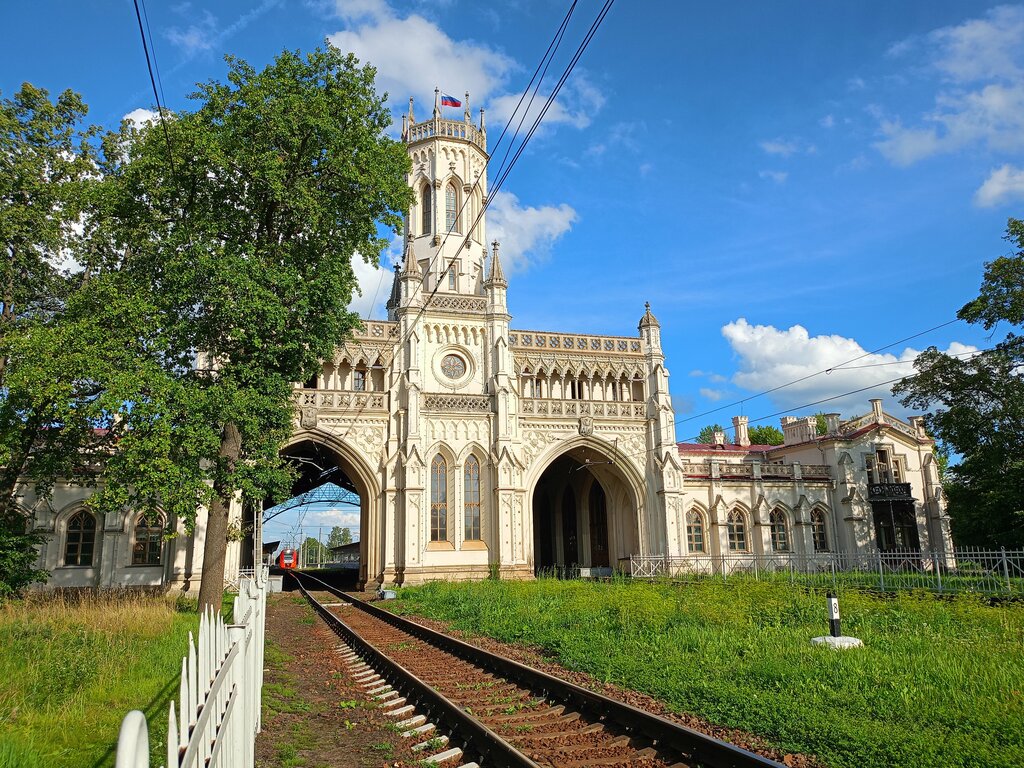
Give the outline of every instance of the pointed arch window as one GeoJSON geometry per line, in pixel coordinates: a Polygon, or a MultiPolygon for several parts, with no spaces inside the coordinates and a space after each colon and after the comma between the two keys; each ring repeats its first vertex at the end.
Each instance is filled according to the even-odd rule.
{"type": "Polygon", "coordinates": [[[769,516],[771,546],[774,552],[786,552],[790,551],[789,537],[787,523],[785,513],[780,509],[774,509],[769,516]]]}
{"type": "Polygon", "coordinates": [[[161,561],[164,528],[163,519],[158,515],[141,515],[135,526],[132,554],[132,565],[159,565],[161,561]]]}
{"type": "Polygon", "coordinates": [[[727,530],[729,551],[734,551],[743,552],[748,551],[747,540],[747,531],[746,522],[743,513],[738,510],[732,510],[727,517],[727,530]]]}
{"type": "Polygon", "coordinates": [[[421,234],[426,235],[432,233],[432,207],[431,203],[432,191],[430,183],[424,183],[422,187],[421,196],[421,234]]]}
{"type": "Polygon", "coordinates": [[[706,552],[705,545],[704,523],[702,515],[694,509],[687,513],[686,524],[686,531],[688,551],[692,553],[702,553],[706,552]]]}
{"type": "Polygon", "coordinates": [[[480,464],[476,456],[470,455],[465,463],[464,472],[464,502],[465,540],[478,540],[482,539],[481,530],[481,504],[480,481],[480,464]]]}
{"type": "Polygon", "coordinates": [[[448,537],[448,498],[447,475],[447,464],[442,455],[438,454],[434,458],[431,464],[431,507],[430,540],[434,542],[446,541],[448,537]]]}
{"type": "Polygon", "coordinates": [[[811,511],[811,521],[813,545],[816,552],[825,552],[829,551],[829,547],[827,527],[824,512],[818,508],[811,511]]]}
{"type": "Polygon", "coordinates": [[[458,194],[454,183],[449,183],[446,188],[445,193],[446,230],[458,233],[458,194]]]}
{"type": "Polygon", "coordinates": [[[87,511],[82,510],[76,513],[69,519],[67,524],[64,554],[64,566],[92,566],[96,534],[96,518],[87,511]]]}

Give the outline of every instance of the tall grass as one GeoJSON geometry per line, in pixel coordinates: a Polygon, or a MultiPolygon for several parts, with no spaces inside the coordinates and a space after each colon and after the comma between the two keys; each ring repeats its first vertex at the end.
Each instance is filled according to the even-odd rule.
{"type": "Polygon", "coordinates": [[[564,665],[659,698],[676,711],[696,713],[712,722],[757,733],[783,750],[816,754],[825,764],[839,768],[874,766],[1019,766],[1024,760],[1024,604],[990,605],[975,596],[942,599],[913,593],[882,597],[848,589],[840,595],[844,633],[862,638],[866,648],[841,652],[809,645],[810,637],[828,633],[823,594],[786,585],[742,580],[679,585],[621,581],[609,584],[545,579],[534,582],[435,583],[402,591],[396,609],[449,621],[457,628],[507,641],[537,645],[564,665]]]}
{"type": "Polygon", "coordinates": [[[37,765],[49,768],[112,766],[120,721],[130,709],[143,709],[155,730],[150,733],[153,764],[164,762],[164,725],[168,703],[177,690],[181,658],[186,649],[188,630],[197,628],[197,614],[178,611],[174,599],[130,593],[67,593],[35,595],[0,607],[0,768],[32,768],[37,765]]]}

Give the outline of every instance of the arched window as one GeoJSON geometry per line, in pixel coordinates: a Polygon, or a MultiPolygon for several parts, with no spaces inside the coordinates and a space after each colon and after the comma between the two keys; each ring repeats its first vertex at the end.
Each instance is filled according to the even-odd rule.
{"type": "Polygon", "coordinates": [[[449,183],[445,191],[446,231],[458,232],[458,209],[457,204],[458,196],[454,183],[449,183]]]}
{"type": "Polygon", "coordinates": [[[470,455],[465,463],[464,472],[464,506],[465,540],[481,540],[480,466],[479,462],[475,456],[470,455]]]}
{"type": "Polygon", "coordinates": [[[421,234],[426,235],[432,233],[432,207],[431,203],[432,191],[430,183],[424,183],[421,193],[421,234]]]}
{"type": "Polygon", "coordinates": [[[825,552],[829,551],[828,535],[826,522],[824,512],[819,509],[813,509],[810,517],[811,521],[813,545],[816,552],[825,552]]]}
{"type": "Polygon", "coordinates": [[[446,541],[448,537],[448,509],[447,464],[444,458],[439,454],[434,457],[431,466],[431,514],[430,541],[446,541]]]}
{"type": "Polygon", "coordinates": [[[790,550],[788,532],[785,514],[781,509],[775,509],[769,514],[770,534],[772,550],[776,552],[786,552],[790,550]]]}
{"type": "Polygon", "coordinates": [[[135,527],[132,554],[132,565],[159,565],[161,561],[163,534],[163,522],[159,515],[141,515],[135,527]]]}
{"type": "Polygon", "coordinates": [[[694,509],[687,513],[686,522],[686,531],[688,551],[692,553],[705,553],[704,523],[702,515],[694,509]]]}
{"type": "Polygon", "coordinates": [[[727,517],[727,530],[729,550],[743,552],[747,551],[747,541],[746,522],[742,512],[738,510],[732,510],[727,517]]]}
{"type": "Polygon", "coordinates": [[[83,510],[76,513],[69,519],[67,524],[64,557],[64,566],[91,566],[93,561],[93,555],[96,533],[96,518],[91,514],[83,510]]]}

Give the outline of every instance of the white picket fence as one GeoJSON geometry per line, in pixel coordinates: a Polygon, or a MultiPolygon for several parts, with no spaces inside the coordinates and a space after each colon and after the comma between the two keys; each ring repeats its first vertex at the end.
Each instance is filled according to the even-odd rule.
{"type": "MultiPolygon", "coordinates": [[[[183,657],[177,711],[173,700],[169,708],[166,768],[253,768],[255,761],[255,738],[261,727],[261,697],[264,657],[264,640],[268,571],[264,566],[251,578],[242,578],[233,607],[233,624],[226,624],[221,616],[208,611],[201,616],[197,645],[190,632],[187,656],[183,657]]],[[[118,740],[115,768],[149,768],[149,741],[147,723],[142,712],[134,710],[123,719],[118,740]]]]}

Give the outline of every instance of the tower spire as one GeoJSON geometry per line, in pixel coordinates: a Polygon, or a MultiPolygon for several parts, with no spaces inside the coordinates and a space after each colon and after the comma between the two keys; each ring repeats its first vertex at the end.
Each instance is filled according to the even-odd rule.
{"type": "Polygon", "coordinates": [[[464,111],[464,120],[467,124],[471,124],[471,113],[469,99],[470,95],[468,91],[465,92],[464,111]]]}
{"type": "Polygon", "coordinates": [[[500,242],[496,240],[492,242],[492,259],[490,273],[487,283],[498,284],[503,286],[507,286],[507,282],[504,275],[500,258],[500,242]]]}
{"type": "Polygon", "coordinates": [[[434,119],[439,118],[441,114],[440,103],[440,91],[438,87],[435,87],[435,101],[433,115],[434,119]]]}
{"type": "Polygon", "coordinates": [[[413,106],[414,101],[413,97],[409,97],[409,101],[408,118],[410,126],[415,123],[415,119],[414,115],[413,106]]]}

